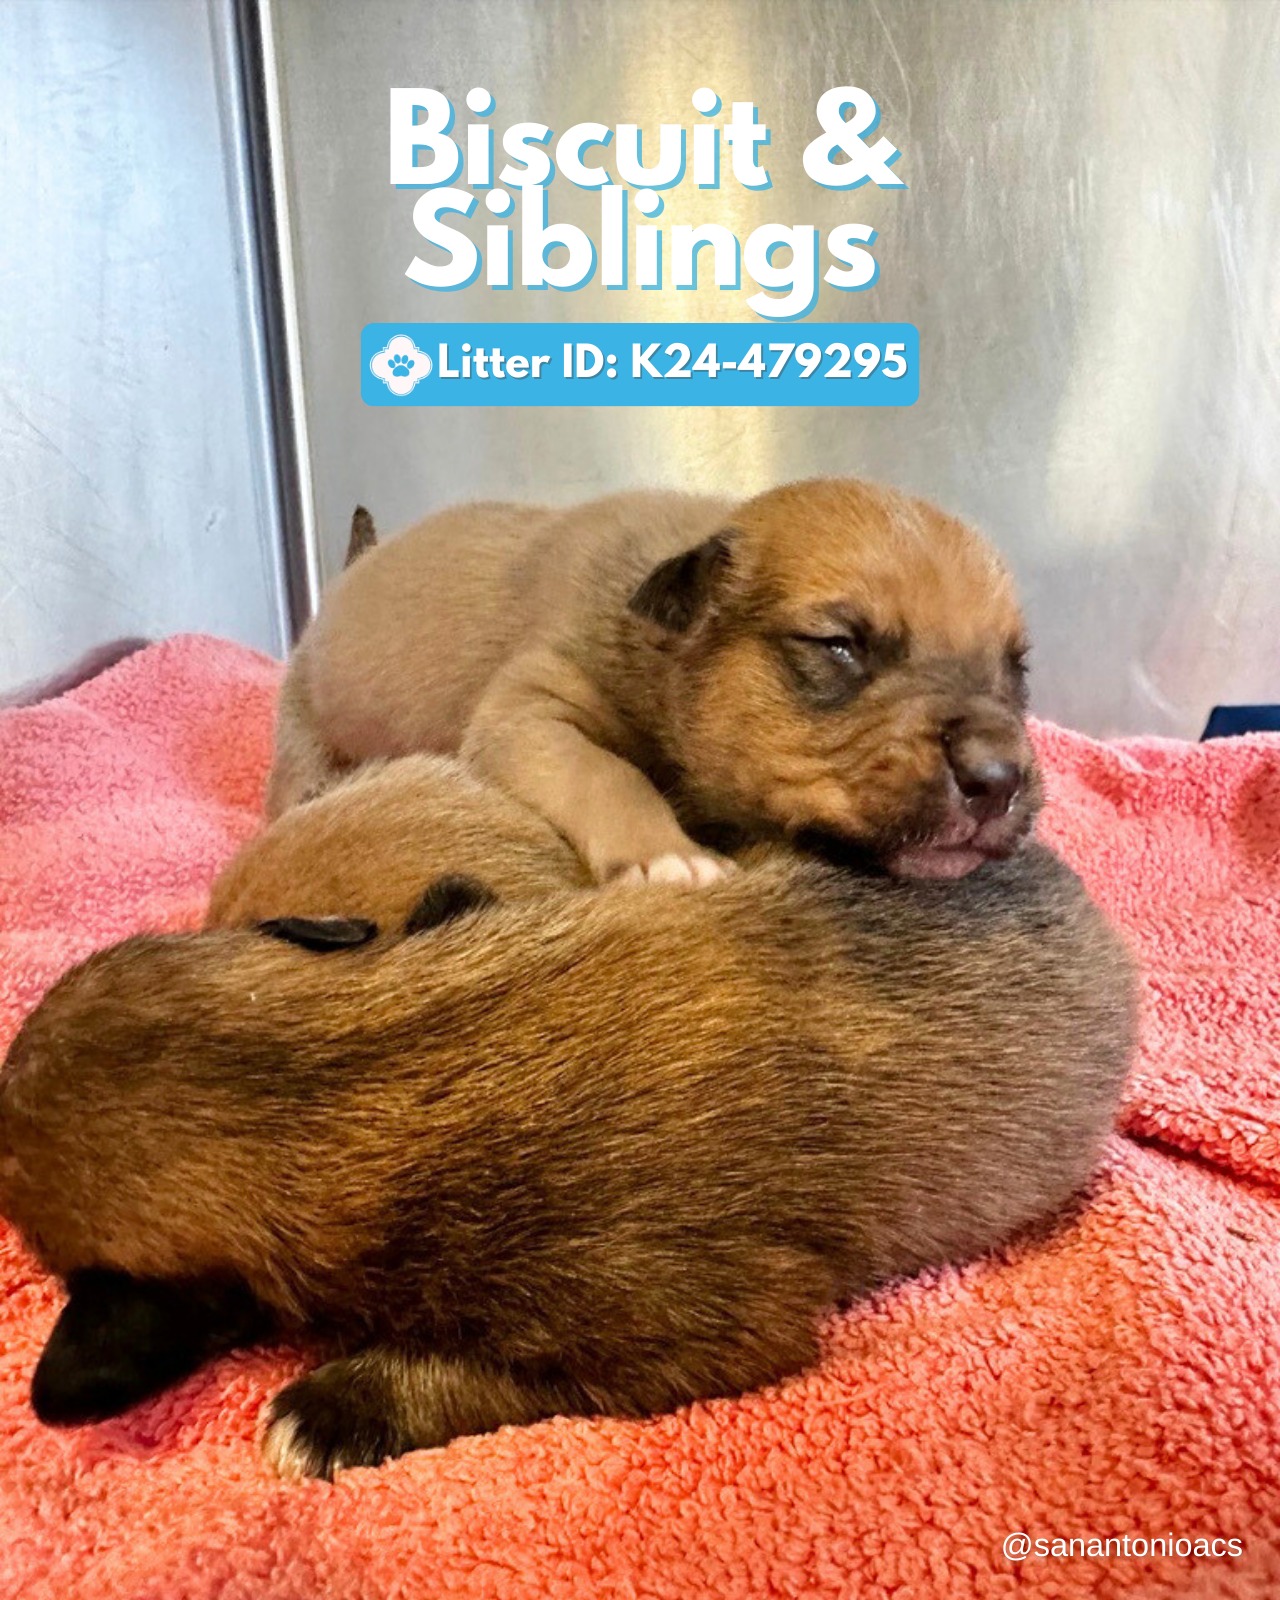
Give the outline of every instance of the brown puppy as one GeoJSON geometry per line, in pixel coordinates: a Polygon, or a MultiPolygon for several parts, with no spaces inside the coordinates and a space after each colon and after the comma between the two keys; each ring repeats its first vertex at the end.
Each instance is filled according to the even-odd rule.
{"type": "Polygon", "coordinates": [[[455,762],[428,755],[371,763],[301,805],[290,808],[265,831],[245,845],[214,882],[206,922],[209,927],[248,927],[273,918],[361,918],[387,928],[402,929],[421,897],[424,884],[448,866],[454,873],[482,874],[488,887],[501,900],[525,900],[591,882],[579,857],[543,818],[493,785],[482,782],[455,762]]]}
{"type": "Polygon", "coordinates": [[[137,938],[94,956],[58,983],[19,1031],[0,1085],[0,1207],[71,1294],[32,1384],[38,1414],[62,1423],[111,1414],[191,1369],[212,1352],[279,1326],[327,1341],[334,1358],[276,1398],[264,1447],[283,1474],[317,1474],[554,1413],[641,1415],[771,1382],[813,1360],[820,1311],[897,1275],[986,1250],[1065,1204],[1087,1179],[1112,1115],[1131,1047],[1132,980],[1126,955],[1070,871],[1035,847],[952,886],[865,879],[782,850],[701,894],[557,894],[532,904],[446,905],[446,927],[324,955],[247,930],[137,938]]]}
{"type": "Polygon", "coordinates": [[[456,751],[542,813],[578,850],[598,881],[619,873],[697,882],[718,874],[717,862],[685,833],[826,834],[858,848],[898,875],[953,877],[1014,849],[1031,824],[1039,790],[1023,722],[1025,632],[1009,576],[990,546],[969,527],[920,500],[852,480],[819,480],[778,488],[744,504],[664,493],[624,494],[564,511],[486,503],[447,510],[364,555],[336,581],[294,656],[285,685],[268,807],[275,815],[355,762],[417,750],[456,751]]]}

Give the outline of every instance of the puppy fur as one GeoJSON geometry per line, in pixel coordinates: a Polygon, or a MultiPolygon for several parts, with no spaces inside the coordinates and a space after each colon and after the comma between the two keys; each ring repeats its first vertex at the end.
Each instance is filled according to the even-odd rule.
{"type": "Polygon", "coordinates": [[[480,771],[532,805],[573,843],[598,881],[618,874],[699,881],[716,873],[715,859],[691,838],[805,834],[837,838],[903,876],[956,876],[1015,848],[1032,822],[1039,789],[1024,725],[1024,627],[1008,572],[979,533],[921,500],[854,480],[821,479],[778,488],[743,504],[671,493],[623,494],[565,510],[492,503],[447,509],[363,556],[334,583],[293,657],[284,688],[267,806],[273,816],[328,782],[335,771],[380,756],[461,750],[480,771]]]}
{"type": "Polygon", "coordinates": [[[429,878],[444,871],[478,874],[500,900],[520,901],[591,882],[581,859],[544,818],[493,785],[482,782],[453,761],[422,755],[366,765],[282,816],[242,848],[214,883],[207,918],[209,928],[249,927],[279,917],[352,917],[368,919],[385,928],[403,929],[429,878]]]}
{"type": "MultiPolygon", "coordinates": [[[[47,1420],[70,1421],[120,1408],[230,1343],[257,1335],[252,1306],[274,1327],[317,1339],[332,1358],[274,1400],[263,1448],[279,1472],[313,1475],[556,1413],[641,1416],[772,1382],[813,1361],[821,1311],[901,1274],[986,1251],[1062,1207],[1085,1185],[1112,1117],[1131,1048],[1133,987],[1127,956],[1070,870],[1037,846],[952,885],[864,878],[785,849],[769,849],[702,893],[553,893],[533,903],[493,903],[455,878],[408,935],[321,953],[245,929],[135,938],[92,957],[57,983],[19,1031],[0,1082],[0,1208],[72,1294],[38,1372],[33,1396],[47,1420]],[[100,1383],[83,1379],[101,1326],[137,1328],[150,1365],[115,1350],[100,1383]]],[[[437,772],[438,805],[471,806],[472,789],[437,772]]]]}

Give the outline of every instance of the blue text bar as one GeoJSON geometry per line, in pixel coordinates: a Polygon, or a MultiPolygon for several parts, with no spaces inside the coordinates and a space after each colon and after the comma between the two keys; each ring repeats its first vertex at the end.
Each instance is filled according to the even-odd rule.
{"type": "Polygon", "coordinates": [[[919,335],[914,325],[899,323],[818,323],[769,327],[758,324],[622,323],[542,324],[506,323],[372,323],[362,332],[362,399],[374,406],[911,406],[919,395],[919,335]]]}

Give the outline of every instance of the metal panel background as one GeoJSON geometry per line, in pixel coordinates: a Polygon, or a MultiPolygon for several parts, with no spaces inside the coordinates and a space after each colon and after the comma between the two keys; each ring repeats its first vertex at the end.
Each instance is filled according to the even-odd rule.
{"type": "Polygon", "coordinates": [[[0,62],[5,98],[0,161],[0,687],[48,674],[105,638],[203,628],[278,652],[285,642],[277,534],[247,261],[248,215],[240,165],[229,5],[220,0],[9,0],[0,7],[0,62]]]}
{"type": "MultiPolygon", "coordinates": [[[[1271,0],[617,0],[273,0],[315,491],[326,570],[337,570],[352,505],[362,499],[387,531],[449,500],[480,495],[570,498],[633,483],[683,484],[745,495],[779,479],[821,472],[863,472],[927,494],[983,524],[1014,561],[1032,615],[1035,708],[1088,731],[1196,735],[1213,701],[1280,697],[1280,17],[1271,0]],[[420,83],[461,98],[477,83],[496,94],[495,127],[521,119],[692,123],[689,94],[707,83],[726,101],[754,98],[773,131],[770,192],[675,190],[663,221],[725,220],[742,235],[761,222],[866,221],[878,228],[879,283],[858,295],[825,289],[816,317],[912,320],[922,330],[923,397],[912,411],[366,410],[359,400],[358,331],[368,320],[749,318],[741,294],[583,291],[431,294],[403,276],[419,242],[410,219],[415,196],[387,185],[387,87],[420,83]],[[799,163],[819,93],[840,82],[858,82],[877,96],[909,190],[826,193],[807,181],[799,163]]],[[[592,226],[597,199],[558,180],[550,192],[550,216],[592,226]]]]}

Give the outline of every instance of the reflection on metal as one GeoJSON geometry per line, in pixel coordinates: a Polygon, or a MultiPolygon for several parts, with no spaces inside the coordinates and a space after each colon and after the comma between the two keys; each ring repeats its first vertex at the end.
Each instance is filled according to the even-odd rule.
{"type": "MultiPolygon", "coordinates": [[[[1036,709],[1098,733],[1144,730],[1195,736],[1213,702],[1275,698],[1280,680],[1280,176],[1280,8],[1271,0],[789,0],[362,0],[273,0],[315,495],[326,573],[339,570],[352,506],[364,501],[387,530],[449,500],[485,494],[567,499],[631,483],[663,483],[745,494],[779,479],[823,472],[864,472],[930,495],[988,528],[1017,568],[1033,623],[1036,709]],[[366,410],[359,399],[358,330],[370,320],[745,319],[745,293],[642,291],[423,291],[403,275],[420,242],[410,221],[414,197],[386,183],[387,88],[396,84],[438,86],[458,102],[477,84],[496,95],[495,121],[690,123],[690,94],[706,83],[725,100],[754,99],[772,130],[772,190],[750,193],[728,183],[710,200],[690,184],[668,194],[664,222],[724,221],[742,236],[763,221],[872,224],[880,280],[861,294],[824,289],[815,317],[914,321],[921,328],[922,399],[910,412],[679,410],[366,410]],[[823,89],[853,81],[875,93],[908,190],[828,193],[806,179],[799,163],[823,89]]],[[[550,191],[551,217],[594,227],[599,197],[558,180],[550,191]]]]}
{"type": "Polygon", "coordinates": [[[271,0],[234,0],[235,52],[239,68],[239,125],[243,131],[241,168],[245,172],[251,212],[246,236],[254,243],[261,385],[273,448],[273,463],[285,596],[291,636],[295,638],[317,606],[321,583],[310,469],[310,455],[296,300],[287,184],[283,181],[284,137],[281,125],[271,0]]]}
{"type": "Polygon", "coordinates": [[[0,6],[0,68],[5,84],[6,138],[0,142],[0,185],[5,207],[0,256],[0,688],[49,675],[110,637],[204,628],[278,651],[286,639],[265,419],[253,342],[248,245],[237,161],[229,7],[223,0],[39,0],[0,6]]]}

